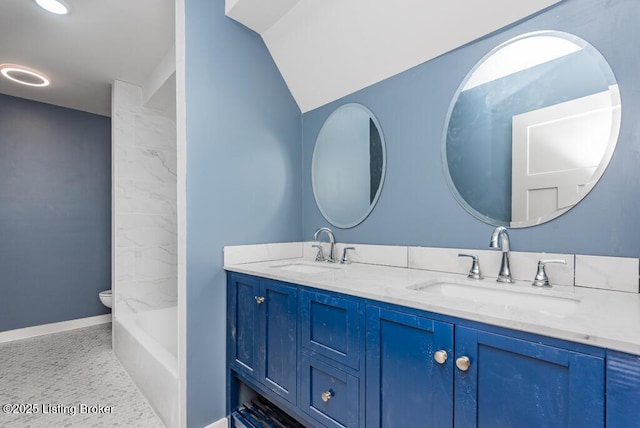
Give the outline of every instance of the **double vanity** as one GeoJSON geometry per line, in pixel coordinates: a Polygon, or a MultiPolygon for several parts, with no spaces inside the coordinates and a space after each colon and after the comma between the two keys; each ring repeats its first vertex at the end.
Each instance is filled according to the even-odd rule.
{"type": "Polygon", "coordinates": [[[229,414],[258,393],[307,426],[347,427],[468,426],[511,426],[628,427],[637,423],[637,403],[640,398],[640,305],[640,294],[568,286],[532,287],[532,279],[498,284],[495,276],[469,280],[466,274],[362,263],[341,264],[315,261],[314,243],[278,244],[297,248],[275,257],[273,250],[251,259],[236,256],[244,247],[225,248],[225,268],[228,272],[228,326],[229,414]]]}
{"type": "MultiPolygon", "coordinates": [[[[228,307],[228,410],[234,426],[261,426],[259,421],[277,407],[307,427],[419,427],[638,427],[640,402],[640,295],[638,291],[638,259],[559,254],[511,253],[507,228],[535,227],[565,214],[588,195],[603,176],[613,156],[621,126],[620,88],[606,60],[592,45],[574,35],[556,31],[541,31],[521,35],[494,48],[467,74],[450,103],[440,143],[443,175],[453,197],[471,216],[496,227],[487,250],[337,244],[328,227],[317,229],[313,242],[225,248],[228,307]],[[330,243],[318,242],[326,233],[330,243]]],[[[311,186],[319,213],[333,226],[347,230],[369,220],[369,231],[390,226],[402,231],[406,207],[382,194],[386,173],[393,174],[385,152],[406,142],[387,140],[374,113],[361,104],[347,103],[332,111],[317,134],[311,165],[311,186]],[[369,218],[376,204],[386,205],[382,215],[369,218]]],[[[446,200],[431,192],[429,215],[448,215],[438,211],[446,200]]],[[[412,166],[395,164],[396,181],[414,172],[398,171],[412,166]]],[[[638,256],[630,243],[631,250],[604,251],[638,256]]],[[[587,218],[585,227],[607,227],[587,218]]],[[[368,234],[352,234],[367,242],[368,234]]]]}

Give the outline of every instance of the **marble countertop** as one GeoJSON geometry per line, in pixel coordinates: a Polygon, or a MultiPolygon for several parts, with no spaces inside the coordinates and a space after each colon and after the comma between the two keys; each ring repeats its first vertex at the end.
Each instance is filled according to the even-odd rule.
{"type": "Polygon", "coordinates": [[[272,261],[225,265],[225,270],[272,279],[409,307],[493,325],[640,355],[640,294],[569,286],[556,286],[550,289],[539,289],[532,287],[529,281],[519,281],[511,285],[497,284],[493,278],[476,281],[467,279],[464,275],[405,268],[355,263],[348,265],[329,265],[301,258],[272,261]],[[439,292],[426,292],[414,288],[436,282],[445,282],[454,284],[475,286],[488,291],[481,299],[472,299],[439,292]],[[507,304],[491,297],[506,288],[518,297],[507,304]]]}

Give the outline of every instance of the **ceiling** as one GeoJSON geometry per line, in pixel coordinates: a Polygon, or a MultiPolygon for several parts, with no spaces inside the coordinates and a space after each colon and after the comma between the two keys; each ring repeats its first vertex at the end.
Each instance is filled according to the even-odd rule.
{"type": "Polygon", "coordinates": [[[244,24],[261,35],[302,112],[309,111],[406,70],[527,17],[562,0],[530,0],[524,1],[502,0],[458,0],[436,1],[414,0],[272,0],[268,2],[271,13],[265,13],[265,0],[226,0],[226,12],[228,16],[244,24]]]}
{"type": "Polygon", "coordinates": [[[175,41],[175,0],[66,0],[73,10],[68,16],[57,16],[43,10],[31,0],[0,0],[0,63],[15,63],[39,70],[51,79],[51,86],[44,88],[30,88],[0,77],[0,93],[108,116],[111,116],[111,82],[118,80],[144,86],[156,68],[173,48],[175,41]]]}

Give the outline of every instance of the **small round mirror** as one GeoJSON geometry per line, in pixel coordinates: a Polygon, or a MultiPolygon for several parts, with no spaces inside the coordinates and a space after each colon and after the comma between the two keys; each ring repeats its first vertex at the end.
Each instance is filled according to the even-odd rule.
{"type": "Polygon", "coordinates": [[[315,146],[312,163],[312,186],[317,205],[323,216],[333,225],[340,228],[349,228],[358,225],[370,214],[380,195],[384,179],[386,166],[385,143],[378,121],[370,110],[360,104],[350,103],[339,107],[327,118],[318,135],[315,146]]]}
{"type": "Polygon", "coordinates": [[[470,72],[460,86],[450,106],[442,141],[443,166],[451,190],[461,205],[476,217],[490,224],[518,228],[544,223],[570,210],[594,187],[608,165],[617,142],[621,119],[620,95],[614,74],[603,56],[587,42],[570,34],[553,31],[545,31],[522,35],[499,46],[483,58],[470,72]]]}

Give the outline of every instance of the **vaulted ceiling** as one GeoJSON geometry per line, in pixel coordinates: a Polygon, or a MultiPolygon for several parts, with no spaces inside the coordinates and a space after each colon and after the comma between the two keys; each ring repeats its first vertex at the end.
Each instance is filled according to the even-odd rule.
{"type": "Polygon", "coordinates": [[[252,29],[261,35],[301,110],[306,112],[413,67],[544,9],[563,0],[530,0],[524,1],[502,0],[449,0],[443,1],[421,0],[226,0],[227,15],[252,29]]]}

